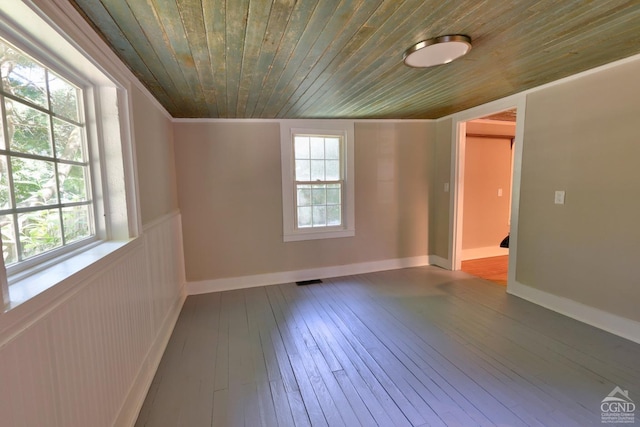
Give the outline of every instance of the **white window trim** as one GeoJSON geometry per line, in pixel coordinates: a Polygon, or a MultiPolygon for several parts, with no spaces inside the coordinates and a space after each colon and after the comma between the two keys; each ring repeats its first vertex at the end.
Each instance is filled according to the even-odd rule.
{"type": "Polygon", "coordinates": [[[4,262],[0,263],[0,289],[5,312],[40,294],[112,253],[127,244],[140,233],[139,204],[130,112],[129,81],[115,65],[108,61],[109,71],[100,65],[88,52],[64,32],[82,33],[86,47],[102,58],[102,53],[95,43],[100,42],[77,27],[78,20],[68,15],[77,13],[73,7],[65,5],[62,9],[52,3],[36,6],[31,1],[0,3],[0,35],[44,64],[74,82],[81,82],[85,95],[85,122],[89,148],[94,154],[91,159],[97,240],[93,243],[17,273],[8,275],[4,262]],[[61,19],[55,23],[50,16],[61,19]],[[66,26],[63,30],[60,23],[66,26]]]}
{"type": "Polygon", "coordinates": [[[354,122],[349,120],[281,120],[280,126],[282,186],[283,214],[283,241],[288,242],[319,239],[351,237],[355,236],[354,151],[354,122]],[[302,134],[341,135],[344,139],[343,159],[344,175],[343,216],[344,224],[339,227],[326,227],[298,229],[295,223],[295,196],[293,134],[302,134]]]}

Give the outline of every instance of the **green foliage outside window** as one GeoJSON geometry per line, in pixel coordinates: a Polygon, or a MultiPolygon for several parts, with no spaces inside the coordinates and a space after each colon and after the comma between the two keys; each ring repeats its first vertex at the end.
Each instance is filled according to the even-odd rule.
{"type": "Polygon", "coordinates": [[[2,120],[0,124],[0,222],[5,263],[9,265],[42,253],[91,236],[93,232],[90,193],[90,176],[80,108],[81,91],[4,41],[0,39],[0,98],[2,102],[2,120]]]}

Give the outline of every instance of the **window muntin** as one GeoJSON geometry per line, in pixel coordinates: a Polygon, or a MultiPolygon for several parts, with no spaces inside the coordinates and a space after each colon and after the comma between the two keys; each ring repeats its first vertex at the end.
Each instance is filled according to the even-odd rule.
{"type": "Polygon", "coordinates": [[[320,239],[355,237],[354,142],[354,122],[347,120],[295,120],[280,120],[280,130],[283,218],[283,242],[289,242],[320,239]]]}
{"type": "Polygon", "coordinates": [[[34,257],[50,253],[54,255],[77,243],[95,237],[95,226],[91,193],[91,175],[82,106],[83,94],[82,90],[4,40],[0,39],[0,226],[2,231],[3,255],[7,267],[15,267],[34,257]]]}
{"type": "Polygon", "coordinates": [[[294,134],[295,189],[296,225],[297,229],[325,227],[341,227],[344,222],[342,214],[344,180],[343,165],[343,138],[339,136],[327,135],[294,134]]]}

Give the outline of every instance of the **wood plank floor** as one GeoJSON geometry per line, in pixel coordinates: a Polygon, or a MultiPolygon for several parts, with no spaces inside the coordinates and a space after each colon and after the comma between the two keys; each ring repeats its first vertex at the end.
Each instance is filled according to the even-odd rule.
{"type": "Polygon", "coordinates": [[[586,426],[601,425],[600,402],[617,386],[629,391],[630,398],[640,403],[640,346],[504,293],[505,288],[460,272],[450,272],[434,267],[423,267],[323,280],[322,284],[303,286],[288,284],[192,296],[187,299],[135,426],[376,426],[586,426]]]}
{"type": "Polygon", "coordinates": [[[507,255],[500,256],[476,259],[462,261],[461,266],[461,270],[474,276],[486,279],[498,284],[505,286],[507,285],[509,256],[507,255]]]}

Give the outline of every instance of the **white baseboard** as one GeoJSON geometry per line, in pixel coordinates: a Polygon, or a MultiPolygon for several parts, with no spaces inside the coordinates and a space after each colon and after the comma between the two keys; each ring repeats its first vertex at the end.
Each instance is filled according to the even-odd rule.
{"type": "Polygon", "coordinates": [[[625,318],[616,315],[572,300],[567,298],[551,294],[514,281],[508,285],[507,290],[508,293],[549,309],[595,327],[640,344],[640,322],[625,318]]]}
{"type": "Polygon", "coordinates": [[[184,291],[187,286],[182,286],[179,297],[165,317],[161,328],[150,348],[146,358],[130,388],[123,405],[113,425],[116,426],[134,426],[147,394],[151,386],[152,382],[179,316],[187,295],[184,291]]]}
{"type": "Polygon", "coordinates": [[[467,260],[500,256],[509,255],[509,248],[502,248],[498,246],[489,246],[491,247],[486,247],[466,249],[462,249],[461,260],[467,260]]]}
{"type": "Polygon", "coordinates": [[[345,276],[387,270],[430,265],[432,256],[419,256],[415,257],[376,261],[345,265],[283,272],[270,273],[246,276],[208,280],[187,283],[187,291],[189,295],[223,291],[278,284],[306,280],[345,276]]]}

